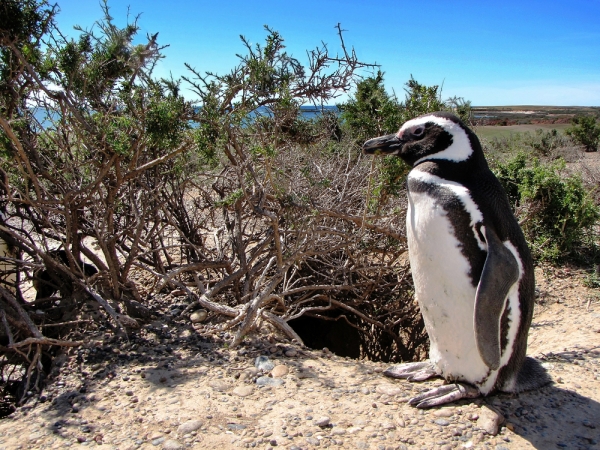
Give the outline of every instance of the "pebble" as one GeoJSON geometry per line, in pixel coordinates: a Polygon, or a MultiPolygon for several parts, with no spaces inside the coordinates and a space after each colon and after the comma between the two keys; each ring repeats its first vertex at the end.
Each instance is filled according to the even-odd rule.
{"type": "Polygon", "coordinates": [[[288,349],[290,350],[285,351],[285,356],[289,357],[293,357],[297,356],[298,352],[297,351],[293,349],[288,349]]]}
{"type": "Polygon", "coordinates": [[[352,425],[354,425],[356,427],[364,427],[367,423],[367,422],[364,418],[358,417],[357,417],[352,420],[352,425]]]}
{"type": "Polygon", "coordinates": [[[241,397],[246,397],[252,394],[252,393],[254,389],[251,385],[245,385],[243,386],[238,386],[233,390],[233,394],[238,396],[241,397]]]}
{"type": "Polygon", "coordinates": [[[201,421],[197,420],[191,420],[181,424],[178,428],[178,433],[182,435],[190,433],[197,430],[201,428],[203,424],[201,421]]]}
{"type": "Polygon", "coordinates": [[[284,380],[280,378],[272,378],[267,376],[263,376],[258,378],[257,377],[256,383],[257,385],[264,386],[280,386],[284,384],[284,380]]]}
{"type": "Polygon", "coordinates": [[[285,365],[277,365],[272,369],[271,373],[273,377],[278,378],[282,377],[288,374],[289,372],[289,368],[285,365]]]}
{"type": "Polygon", "coordinates": [[[151,443],[153,446],[157,446],[165,442],[166,438],[163,436],[160,437],[151,441],[151,443]]]}
{"type": "Polygon", "coordinates": [[[477,427],[483,430],[488,434],[494,436],[498,434],[500,424],[504,421],[504,417],[498,413],[487,406],[482,406],[479,412],[479,416],[477,420],[477,427]]]}
{"type": "Polygon", "coordinates": [[[211,380],[210,382],[209,380],[209,385],[213,390],[219,392],[223,392],[230,388],[229,384],[221,380],[211,380]]]}
{"type": "Polygon", "coordinates": [[[268,357],[264,356],[258,356],[255,361],[255,367],[260,370],[267,371],[271,371],[275,366],[274,364],[268,357]]]}
{"type": "Polygon", "coordinates": [[[450,422],[448,420],[442,418],[434,420],[434,423],[441,426],[446,426],[450,424],[450,422]]]}
{"type": "Polygon", "coordinates": [[[433,415],[437,417],[452,417],[454,414],[454,409],[452,408],[443,408],[433,412],[433,415]]]}
{"type": "Polygon", "coordinates": [[[321,427],[325,427],[329,425],[331,420],[330,417],[326,416],[322,416],[317,419],[315,419],[314,424],[317,426],[321,427]]]}
{"type": "Polygon", "coordinates": [[[376,392],[386,395],[390,396],[390,397],[399,395],[404,392],[403,391],[400,387],[390,384],[381,384],[383,385],[378,385],[376,388],[376,392]]]}
{"type": "Polygon", "coordinates": [[[193,323],[200,323],[206,320],[208,314],[206,310],[199,310],[197,311],[196,311],[190,315],[190,321],[193,323]]]}
{"type": "Polygon", "coordinates": [[[163,444],[163,450],[182,450],[184,447],[181,443],[176,440],[171,439],[166,441],[163,444]]]}

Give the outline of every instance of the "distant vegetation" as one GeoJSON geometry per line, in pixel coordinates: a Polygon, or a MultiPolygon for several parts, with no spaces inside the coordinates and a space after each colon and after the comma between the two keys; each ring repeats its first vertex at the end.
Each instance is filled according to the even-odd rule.
{"type": "MultiPolygon", "coordinates": [[[[0,6],[0,235],[7,247],[0,266],[0,375],[6,399],[24,401],[42,385],[58,347],[80,346],[91,333],[132,331],[158,315],[163,321],[184,320],[196,308],[208,310],[207,331],[225,332],[231,346],[240,345],[254,329],[267,323],[292,339],[303,339],[288,323],[300,317],[345,321],[360,332],[360,356],[377,360],[404,361],[423,357],[428,347],[422,321],[412,298],[412,283],[405,259],[404,216],[405,212],[404,177],[408,168],[397,158],[364,158],[359,147],[365,139],[397,130],[403,121],[434,110],[452,110],[471,125],[473,117],[470,102],[457,98],[442,100],[439,86],[425,86],[410,78],[402,101],[387,93],[380,68],[360,61],[339,30],[339,53],[322,44],[309,52],[304,63],[286,52],[283,36],[267,27],[263,44],[252,45],[243,38],[238,64],[225,74],[201,73],[189,66],[189,75],[180,79],[158,79],[152,70],[162,56],[157,33],[137,46],[139,28],[136,19],[120,28],[103,4],[103,16],[91,30],[80,30],[77,39],[65,39],[53,22],[58,9],[41,0],[3,0],[0,6]],[[354,96],[339,106],[342,115],[324,113],[309,121],[300,114],[301,105],[329,105],[351,88],[354,96]],[[157,306],[174,290],[185,295],[183,310],[171,315],[157,306]],[[182,96],[182,85],[193,89],[200,101],[194,104],[182,96]],[[46,287],[31,294],[31,285],[46,287]]],[[[561,134],[542,132],[526,140],[490,141],[486,145],[539,259],[561,260],[587,244],[598,218],[597,207],[580,177],[564,175],[564,164],[554,161],[571,141],[561,134]],[[519,155],[524,151],[539,156],[539,161],[519,155]]]]}

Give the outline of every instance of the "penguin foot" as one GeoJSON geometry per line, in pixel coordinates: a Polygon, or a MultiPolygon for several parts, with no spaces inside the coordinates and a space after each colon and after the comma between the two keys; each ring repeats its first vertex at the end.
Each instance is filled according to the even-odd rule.
{"type": "Polygon", "coordinates": [[[408,403],[412,406],[415,406],[422,409],[441,405],[461,399],[466,398],[475,398],[480,396],[480,393],[478,389],[469,385],[460,383],[452,383],[454,384],[444,385],[428,391],[422,394],[410,399],[408,403]]]}
{"type": "Polygon", "coordinates": [[[428,361],[423,362],[406,363],[390,367],[384,371],[384,375],[393,378],[406,379],[409,381],[423,381],[438,375],[433,365],[428,361]]]}

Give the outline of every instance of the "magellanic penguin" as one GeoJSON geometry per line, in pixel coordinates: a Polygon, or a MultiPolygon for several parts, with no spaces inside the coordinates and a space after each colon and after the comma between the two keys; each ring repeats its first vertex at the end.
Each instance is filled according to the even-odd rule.
{"type": "Polygon", "coordinates": [[[477,136],[454,115],[446,112],[436,112],[413,119],[403,124],[398,133],[369,140],[363,146],[364,153],[397,155],[412,167],[407,179],[408,207],[406,220],[409,255],[416,295],[430,340],[430,358],[427,362],[403,364],[389,368],[384,374],[392,377],[420,381],[438,375],[450,383],[413,398],[409,403],[421,408],[439,405],[462,398],[472,398],[495,391],[518,392],[538,387],[550,382],[546,372],[535,360],[526,357],[527,338],[534,306],[534,274],[532,258],[520,227],[512,212],[505,192],[489,168],[477,136]]]}

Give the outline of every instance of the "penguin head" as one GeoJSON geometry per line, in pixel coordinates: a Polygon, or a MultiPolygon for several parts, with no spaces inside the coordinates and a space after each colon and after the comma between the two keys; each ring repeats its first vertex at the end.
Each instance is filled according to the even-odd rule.
{"type": "Polygon", "coordinates": [[[455,115],[447,112],[436,112],[420,116],[404,123],[397,133],[368,140],[363,145],[363,152],[367,154],[386,154],[399,156],[411,166],[415,166],[425,161],[440,160],[455,162],[462,162],[468,160],[477,153],[481,155],[481,147],[477,138],[455,115]]]}

